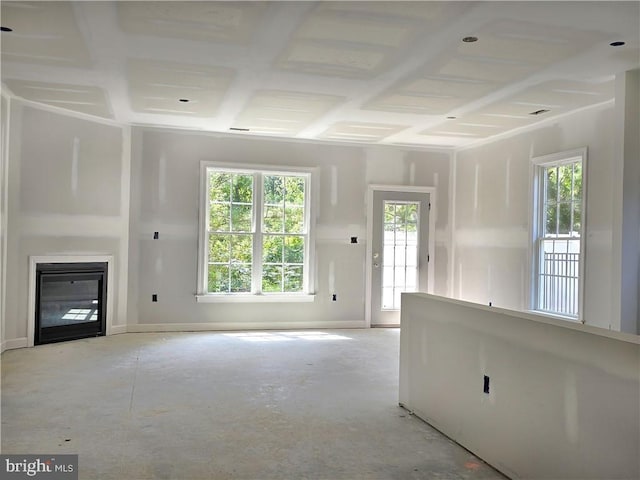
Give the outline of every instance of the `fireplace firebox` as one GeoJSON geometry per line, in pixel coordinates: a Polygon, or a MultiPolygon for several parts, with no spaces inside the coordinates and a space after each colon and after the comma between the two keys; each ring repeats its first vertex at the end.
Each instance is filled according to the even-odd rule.
{"type": "Polygon", "coordinates": [[[34,342],[36,345],[105,335],[107,287],[107,263],[39,263],[36,267],[36,306],[34,342]]]}

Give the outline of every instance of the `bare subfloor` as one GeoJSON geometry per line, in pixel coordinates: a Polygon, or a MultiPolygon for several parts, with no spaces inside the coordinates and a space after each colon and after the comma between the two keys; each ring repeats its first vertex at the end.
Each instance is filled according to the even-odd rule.
{"type": "Polygon", "coordinates": [[[354,330],[244,333],[181,333],[127,334],[61,343],[5,352],[2,356],[2,453],[29,454],[79,453],[80,479],[121,480],[156,479],[278,479],[289,480],[316,479],[339,480],[372,479],[505,479],[502,475],[398,406],[398,329],[354,330]]]}

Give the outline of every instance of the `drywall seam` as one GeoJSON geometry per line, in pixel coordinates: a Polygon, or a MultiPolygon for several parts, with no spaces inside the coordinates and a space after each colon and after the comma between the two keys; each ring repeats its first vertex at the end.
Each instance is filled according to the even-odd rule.
{"type": "Polygon", "coordinates": [[[450,158],[449,169],[449,204],[449,260],[448,277],[449,281],[448,290],[448,295],[453,298],[455,297],[455,282],[456,240],[456,214],[457,182],[457,152],[454,151],[449,154],[450,158]]]}
{"type": "Polygon", "coordinates": [[[1,205],[2,205],[0,229],[4,238],[0,255],[0,276],[0,341],[2,346],[1,351],[5,351],[6,311],[7,247],[8,243],[8,189],[9,147],[11,132],[11,98],[2,92],[2,96],[6,101],[6,119],[4,119],[6,127],[3,149],[0,153],[2,156],[2,162],[0,166],[0,178],[2,185],[0,190],[2,197],[1,205]]]}
{"type": "Polygon", "coordinates": [[[126,325],[127,321],[128,301],[128,290],[129,237],[130,195],[131,169],[131,127],[122,127],[121,178],[120,221],[120,250],[116,268],[116,273],[118,277],[118,298],[117,315],[114,316],[113,323],[119,325],[126,325]]]}

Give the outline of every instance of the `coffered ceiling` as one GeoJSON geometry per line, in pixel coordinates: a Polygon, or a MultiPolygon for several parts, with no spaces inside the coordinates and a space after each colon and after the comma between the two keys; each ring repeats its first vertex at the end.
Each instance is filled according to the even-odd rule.
{"type": "Polygon", "coordinates": [[[579,109],[613,100],[615,74],[640,67],[640,2],[366,2],[175,2],[155,1],[133,2],[56,2],[2,1],[1,6],[1,60],[3,88],[27,100],[134,125],[166,126],[238,134],[365,143],[451,147],[465,145],[579,109]]]}

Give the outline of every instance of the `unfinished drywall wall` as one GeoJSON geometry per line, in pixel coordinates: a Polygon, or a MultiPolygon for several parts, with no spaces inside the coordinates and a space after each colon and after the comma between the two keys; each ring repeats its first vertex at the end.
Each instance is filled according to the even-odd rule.
{"type": "Polygon", "coordinates": [[[530,288],[531,254],[529,250],[529,240],[531,220],[531,158],[548,154],[584,147],[588,149],[586,216],[586,254],[584,298],[584,319],[587,324],[610,328],[612,292],[603,286],[612,284],[612,193],[616,187],[613,183],[614,135],[615,114],[613,105],[609,104],[598,108],[572,114],[533,130],[480,146],[457,152],[455,161],[456,187],[453,200],[455,206],[454,297],[479,303],[520,310],[530,308],[530,288]]]}
{"type": "Polygon", "coordinates": [[[251,328],[315,326],[364,326],[365,305],[366,197],[368,184],[438,186],[438,216],[436,238],[440,238],[435,256],[436,268],[435,291],[443,294],[447,287],[447,253],[443,243],[448,234],[449,154],[443,153],[408,151],[398,148],[344,146],[176,131],[135,128],[132,135],[131,202],[129,264],[130,279],[129,330],[146,330],[192,328],[251,328]],[[196,303],[198,244],[199,163],[204,160],[231,163],[311,167],[316,169],[317,183],[316,258],[315,301],[311,303],[196,303]],[[350,243],[351,235],[360,238],[357,244],[350,243]],[[152,302],[152,294],[157,294],[158,302],[152,302]],[[152,239],[157,230],[160,239],[152,239]],[[331,301],[335,292],[338,301],[331,301]]]}
{"type": "Polygon", "coordinates": [[[114,289],[116,312],[112,312],[113,323],[124,331],[126,300],[126,251],[128,247],[128,162],[129,154],[126,129],[121,127],[58,113],[30,106],[16,99],[11,101],[8,165],[7,265],[5,340],[12,346],[27,346],[28,278],[29,257],[33,255],[114,255],[115,270],[110,279],[115,282],[114,289]]]}
{"type": "Polygon", "coordinates": [[[640,379],[638,372],[640,357],[640,337],[552,319],[538,315],[516,312],[423,294],[402,294],[400,402],[450,437],[514,479],[640,479],[638,456],[640,449],[640,379]],[[488,393],[484,393],[485,376],[489,376],[488,393]]]}
{"type": "Polygon", "coordinates": [[[1,100],[0,111],[0,352],[6,348],[5,339],[5,321],[6,269],[7,213],[7,202],[6,197],[8,188],[7,181],[8,151],[9,121],[9,98],[5,96],[3,92],[0,96],[1,100]]]}
{"type": "Polygon", "coordinates": [[[617,330],[640,333],[640,134],[640,69],[619,74],[616,78],[616,124],[615,133],[616,147],[613,162],[613,180],[616,187],[612,193],[613,205],[612,217],[613,225],[613,268],[611,288],[612,296],[612,320],[616,322],[617,330]]]}

